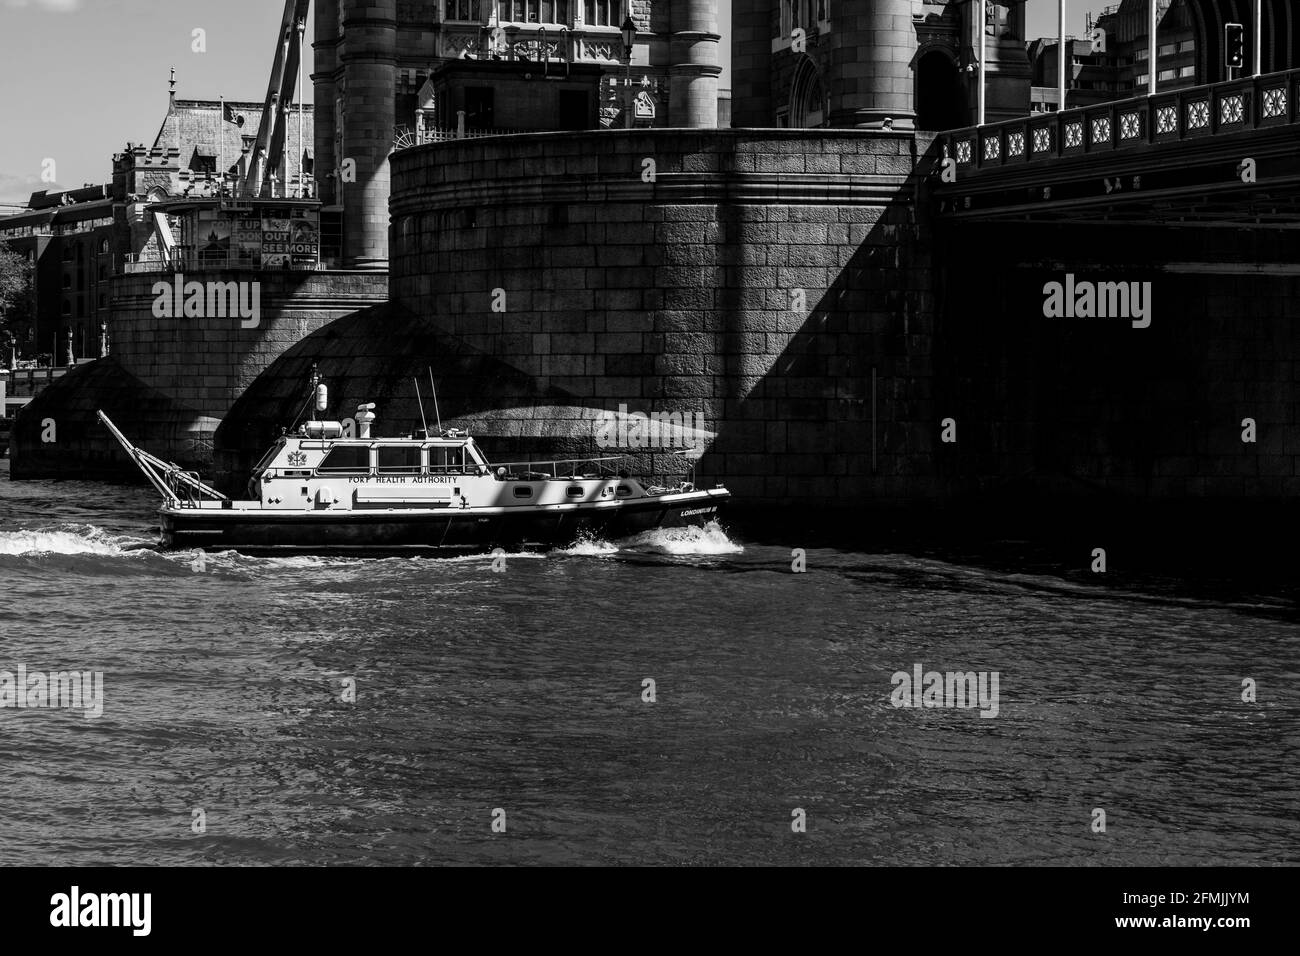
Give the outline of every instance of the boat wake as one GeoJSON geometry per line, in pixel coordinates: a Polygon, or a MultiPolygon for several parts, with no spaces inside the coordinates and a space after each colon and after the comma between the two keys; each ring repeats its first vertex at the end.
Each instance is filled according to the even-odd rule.
{"type": "MultiPolygon", "coordinates": [[[[93,524],[66,524],[48,528],[0,531],[0,556],[36,558],[59,555],[102,557],[130,557],[150,554],[173,564],[191,564],[201,553],[190,549],[159,553],[155,542],[127,535],[115,535],[93,524]]],[[[691,556],[743,554],[743,546],[731,540],[718,523],[712,522],[703,527],[657,529],[614,541],[591,537],[583,538],[565,548],[550,550],[550,556],[579,557],[604,557],[622,553],[691,556]]],[[[268,566],[289,569],[326,567],[357,562],[357,557],[329,557],[306,555],[255,557],[232,551],[207,553],[202,559],[213,570],[243,570],[249,566],[268,566]]],[[[475,564],[493,561],[493,554],[485,553],[436,556],[439,562],[475,564]]],[[[509,558],[545,558],[548,554],[536,552],[511,552],[509,558]]],[[[429,556],[392,558],[388,560],[430,560],[429,556]]]]}
{"type": "Polygon", "coordinates": [[[678,556],[701,556],[738,554],[744,552],[744,547],[730,538],[720,524],[715,521],[702,526],[658,529],[645,532],[619,542],[620,550],[627,551],[678,556]]]}
{"type": "Polygon", "coordinates": [[[585,536],[567,547],[552,550],[552,554],[558,556],[594,557],[613,555],[619,551],[619,546],[597,537],[585,536]]]}
{"type": "Polygon", "coordinates": [[[135,538],[113,535],[93,525],[64,525],[53,528],[34,530],[0,531],[0,556],[81,555],[112,556],[127,555],[148,546],[148,542],[135,538]]]}
{"type": "Polygon", "coordinates": [[[711,522],[702,527],[697,526],[656,529],[611,542],[600,538],[583,538],[566,548],[556,550],[550,553],[559,556],[600,557],[624,553],[678,556],[706,556],[744,553],[744,547],[731,539],[717,522],[711,522]]]}

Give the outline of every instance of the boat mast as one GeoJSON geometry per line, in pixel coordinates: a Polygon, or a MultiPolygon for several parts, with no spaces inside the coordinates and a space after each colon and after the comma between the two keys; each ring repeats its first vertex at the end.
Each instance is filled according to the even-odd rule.
{"type": "Polygon", "coordinates": [[[436,394],[436,386],[432,372],[431,365],[428,369],[430,378],[433,400],[435,407],[435,413],[437,424],[437,428],[441,436],[442,432],[440,416],[436,394]]]}
{"type": "Polygon", "coordinates": [[[419,403],[421,418],[425,437],[428,437],[427,423],[418,384],[418,376],[413,379],[418,405],[419,403]]]}

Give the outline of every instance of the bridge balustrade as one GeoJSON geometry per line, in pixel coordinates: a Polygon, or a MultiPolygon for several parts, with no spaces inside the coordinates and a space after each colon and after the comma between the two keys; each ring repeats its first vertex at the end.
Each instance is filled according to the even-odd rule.
{"type": "Polygon", "coordinates": [[[1300,96],[1300,69],[1144,96],[1053,113],[1035,114],[1014,120],[946,132],[939,136],[944,157],[955,159],[958,168],[969,172],[1115,151],[1298,123],[1297,103],[1300,96]]]}

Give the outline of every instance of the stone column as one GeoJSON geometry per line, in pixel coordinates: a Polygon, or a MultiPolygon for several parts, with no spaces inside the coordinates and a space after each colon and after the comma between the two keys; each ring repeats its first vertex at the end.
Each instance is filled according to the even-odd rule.
{"type": "Polygon", "coordinates": [[[732,1],[731,67],[732,125],[738,128],[772,127],[774,121],[771,84],[772,64],[772,30],[769,12],[764,4],[732,1]]]}
{"type": "Polygon", "coordinates": [[[916,37],[912,19],[913,3],[909,0],[842,0],[837,4],[832,38],[836,46],[832,54],[831,110],[830,125],[843,128],[884,128],[887,120],[893,129],[913,129],[915,117],[913,76],[911,63],[916,52],[916,37]]]}
{"type": "Polygon", "coordinates": [[[388,266],[388,246],[390,174],[388,158],[394,139],[396,32],[395,0],[338,0],[343,9],[339,53],[344,82],[343,154],[338,161],[354,160],[356,182],[340,178],[339,187],[343,208],[343,256],[347,268],[385,270],[388,266]]]}
{"type": "Polygon", "coordinates": [[[313,66],[311,77],[314,89],[313,135],[315,176],[317,181],[317,194],[326,205],[337,202],[338,191],[336,182],[332,175],[339,166],[335,152],[336,119],[334,112],[336,93],[335,75],[338,65],[336,45],[338,37],[338,0],[315,0],[315,39],[313,45],[313,66]]]}
{"type": "Polygon", "coordinates": [[[671,30],[670,51],[670,123],[673,127],[716,128],[718,77],[722,70],[718,63],[718,46],[721,38],[717,31],[716,0],[671,0],[670,13],[671,30]]]}

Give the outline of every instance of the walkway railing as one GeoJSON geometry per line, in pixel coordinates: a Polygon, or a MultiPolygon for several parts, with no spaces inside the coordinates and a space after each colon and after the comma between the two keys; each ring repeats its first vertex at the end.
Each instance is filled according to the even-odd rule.
{"type": "Polygon", "coordinates": [[[1300,96],[1300,69],[1204,86],[1194,87],[1053,113],[1037,114],[1005,122],[947,132],[939,137],[945,157],[955,159],[958,168],[968,171],[1037,163],[1058,158],[1115,152],[1139,146],[1191,140],[1263,128],[1295,124],[1300,118],[1296,104],[1300,96]]]}
{"type": "Polygon", "coordinates": [[[445,129],[417,124],[414,126],[398,126],[394,128],[394,151],[428,143],[444,142],[465,139],[473,139],[516,134],[529,131],[499,128],[467,128],[445,129]]]}
{"type": "Polygon", "coordinates": [[[593,458],[544,461],[492,463],[492,471],[495,473],[504,468],[505,477],[537,480],[558,478],[601,477],[621,477],[621,465],[625,465],[627,456],[605,456],[593,458]]]}
{"type": "Polygon", "coordinates": [[[327,258],[306,262],[290,262],[279,264],[263,264],[260,257],[249,257],[237,254],[216,255],[209,253],[188,253],[177,252],[168,259],[153,257],[128,256],[121,265],[121,274],[139,274],[185,272],[292,271],[317,271],[338,268],[337,261],[327,258]]]}

